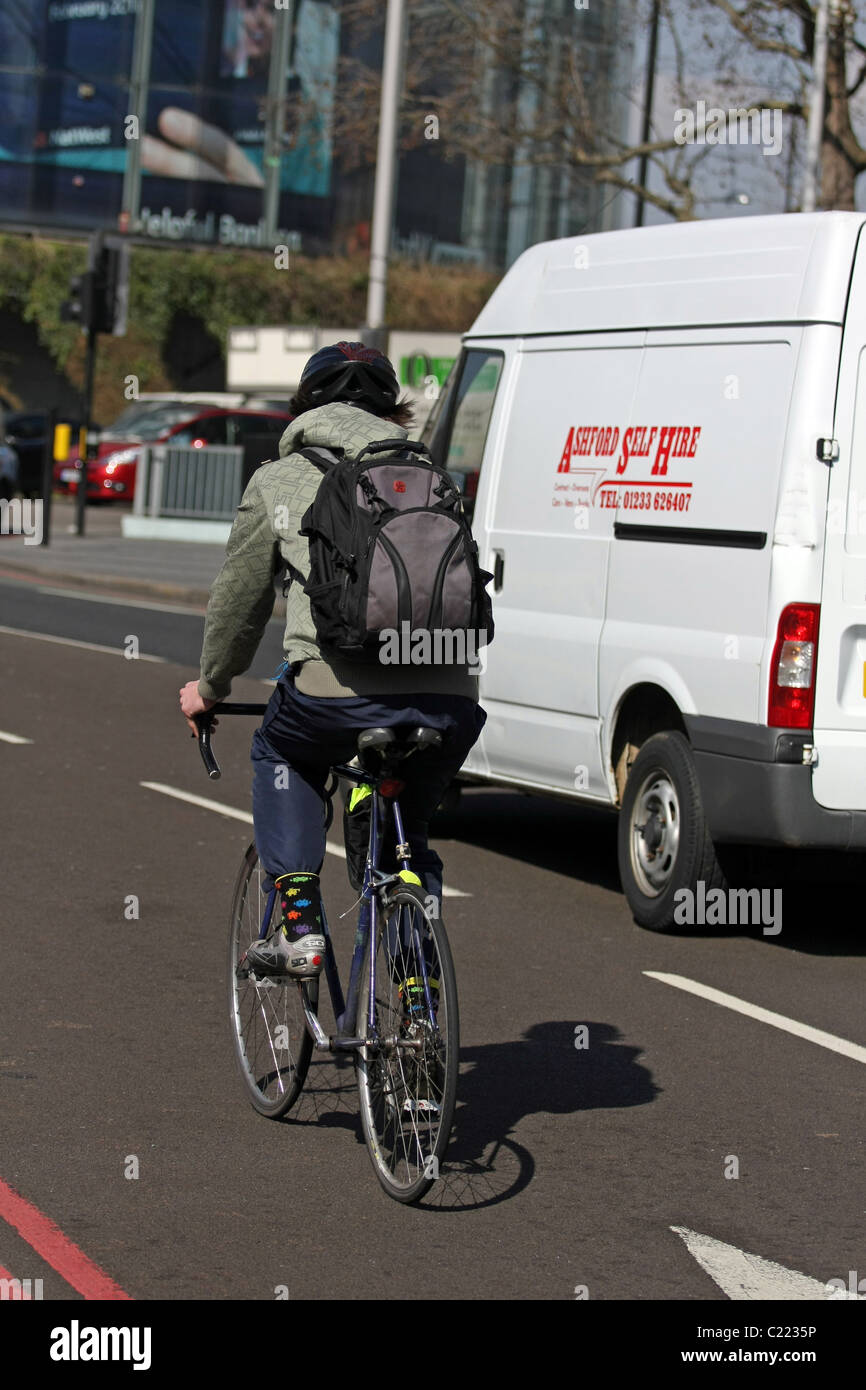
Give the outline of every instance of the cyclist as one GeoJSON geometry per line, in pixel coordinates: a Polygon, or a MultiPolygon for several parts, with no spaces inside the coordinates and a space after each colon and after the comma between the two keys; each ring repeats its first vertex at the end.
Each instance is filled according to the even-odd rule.
{"type": "Polygon", "coordinates": [[[295,417],[280,439],[279,459],[259,467],[243,495],[227,546],[226,559],[212,589],[207,610],[199,679],[180,689],[180,708],[195,733],[192,717],[229,696],[232,679],[248,670],[274,607],[274,577],[285,565],[289,579],[282,673],[252,743],[254,839],[266,876],[264,888],[279,887],[282,916],[273,937],[251,948],[246,959],[260,973],[287,973],[302,979],[320,974],[324,961],[319,877],[325,853],[324,790],[330,767],[355,756],[358,732],[370,726],[425,725],[444,733],[442,745],[406,760],[400,802],[414,870],[440,905],[443,862],[427,843],[428,820],[482,730],[487,715],[478,706],[477,680],[466,665],[369,665],[325,657],[319,645],[304,586],[309,576],[309,547],[298,529],[324,475],[297,448],[312,446],[341,451],[350,459],[375,440],[406,440],[413,413],[409,400],[398,401],[399,384],[386,355],[358,343],[341,342],[321,349],[308,360],[290,409],[295,417]]]}

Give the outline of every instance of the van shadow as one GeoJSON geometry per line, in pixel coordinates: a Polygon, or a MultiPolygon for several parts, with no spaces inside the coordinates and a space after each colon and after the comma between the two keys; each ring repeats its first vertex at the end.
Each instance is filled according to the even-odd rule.
{"type": "MultiPolygon", "coordinates": [[[[617,818],[610,810],[581,805],[553,797],[529,795],[516,791],[467,788],[462,793],[458,810],[449,814],[440,811],[430,824],[430,835],[433,840],[450,838],[617,892],[621,891],[616,848],[617,818]]],[[[443,856],[447,864],[447,849],[443,856]]]]}
{"type": "Polygon", "coordinates": [[[729,886],[759,890],[762,896],[762,923],[748,926],[724,928],[708,926],[699,930],[702,936],[726,936],[753,937],[778,948],[816,956],[866,957],[866,933],[863,929],[863,859],[861,855],[818,851],[722,846],[718,855],[729,886]]]}
{"type": "MultiPolygon", "coordinates": [[[[533,1180],[537,1157],[513,1136],[524,1118],[536,1114],[567,1115],[595,1109],[618,1109],[651,1103],[660,1092],[647,1068],[637,1061],[642,1049],[622,1043],[620,1031],[611,1023],[587,1023],[586,1046],[577,1047],[573,1020],[535,1023],[519,1040],[462,1048],[457,1110],[451,1143],[437,1179],[419,1206],[424,1210],[467,1211],[496,1205],[517,1196],[533,1180]]],[[[315,1062],[311,1067],[305,1090],[286,1122],[349,1129],[363,1143],[353,1065],[348,1057],[315,1062]]]]}
{"type": "MultiPolygon", "coordinates": [[[[689,932],[705,939],[727,937],[756,937],[773,946],[819,956],[866,956],[866,931],[862,928],[866,855],[749,846],[744,847],[722,846],[718,855],[731,887],[769,889],[771,912],[780,901],[782,930],[775,934],[764,934],[761,926],[706,926],[689,932]],[[771,895],[780,890],[781,900],[771,895]]],[[[431,838],[459,840],[620,894],[626,922],[632,916],[622,892],[617,860],[617,817],[602,808],[577,806],[561,800],[499,789],[465,788],[457,812],[439,814],[431,825],[431,838]]]]}

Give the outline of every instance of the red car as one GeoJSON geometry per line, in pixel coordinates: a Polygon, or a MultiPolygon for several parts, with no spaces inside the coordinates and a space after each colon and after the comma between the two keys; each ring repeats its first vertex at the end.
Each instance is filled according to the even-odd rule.
{"type": "MultiPolygon", "coordinates": [[[[199,448],[211,445],[243,446],[263,435],[261,461],[276,454],[279,438],[293,417],[287,413],[197,407],[175,402],[151,411],[135,422],[126,438],[117,439],[115,431],[100,438],[97,457],[87,463],[87,499],[133,500],[135,487],[136,466],[142,444],[169,443],[199,448]]],[[[55,486],[62,492],[75,494],[82,465],[79,458],[55,465],[54,475],[55,486]]]]}

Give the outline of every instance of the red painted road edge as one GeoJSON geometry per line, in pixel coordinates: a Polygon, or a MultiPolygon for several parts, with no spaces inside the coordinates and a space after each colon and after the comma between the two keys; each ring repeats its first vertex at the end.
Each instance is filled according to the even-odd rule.
{"type": "Polygon", "coordinates": [[[0,1218],[16,1229],[20,1236],[73,1288],[87,1300],[121,1300],[132,1301],[129,1295],[66,1236],[57,1225],[0,1179],[0,1218]]]}
{"type": "MultiPolygon", "coordinates": [[[[14,1278],[8,1270],[0,1265],[0,1278],[9,1282],[15,1282],[14,1278]]],[[[22,1301],[31,1300],[31,1296],[29,1292],[24,1292],[22,1289],[17,1300],[15,1299],[14,1293],[10,1301],[22,1301]]]]}

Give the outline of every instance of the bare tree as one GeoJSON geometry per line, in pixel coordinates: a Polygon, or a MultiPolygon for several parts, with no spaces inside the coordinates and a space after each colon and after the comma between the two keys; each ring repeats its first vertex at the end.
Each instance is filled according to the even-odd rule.
{"type": "MultiPolygon", "coordinates": [[[[822,145],[820,205],[826,209],[854,210],[856,177],[866,169],[866,149],[854,129],[854,115],[866,78],[866,8],[862,0],[830,0],[827,65],[822,145]]],[[[801,119],[808,116],[818,4],[801,0],[699,0],[723,14],[746,50],[766,57],[777,90],[768,92],[765,105],[773,106],[801,119]],[[780,99],[778,88],[779,75],[784,69],[791,95],[789,100],[780,99]]],[[[862,109],[858,120],[863,125],[862,109]]]]}
{"type": "MultiPolygon", "coordinates": [[[[646,144],[634,139],[643,93],[632,64],[616,62],[625,37],[614,27],[617,19],[628,22],[639,58],[646,49],[649,0],[621,6],[591,4],[578,10],[573,0],[407,0],[409,34],[401,126],[403,149],[421,146],[431,137],[430,117],[435,115],[440,154],[446,159],[466,158],[482,169],[547,168],[553,178],[613,190],[632,190],[671,219],[686,220],[699,215],[703,203],[718,201],[718,162],[704,165],[714,148],[701,138],[680,142],[675,135],[673,103],[692,110],[701,99],[739,104],[739,94],[748,90],[748,107],[779,112],[791,130],[807,118],[815,36],[817,0],[662,0],[661,82],[655,105],[656,123],[646,144]],[[645,153],[650,173],[644,187],[636,185],[637,162],[645,153]]],[[[853,208],[856,178],[866,167],[866,150],[855,130],[860,98],[866,106],[866,0],[831,0],[822,166],[822,207],[853,208]]],[[[367,38],[370,58],[344,61],[335,140],[343,163],[360,167],[373,164],[378,119],[379,73],[375,34],[381,26],[382,0],[344,0],[340,14],[356,40],[367,38]]],[[[789,187],[800,172],[789,160],[761,164],[788,187],[787,208],[796,204],[789,187]]]]}

